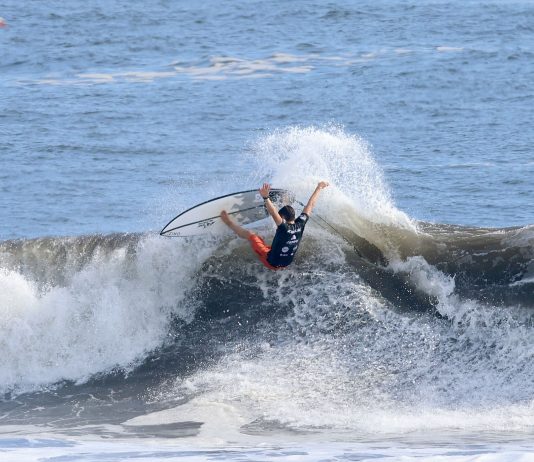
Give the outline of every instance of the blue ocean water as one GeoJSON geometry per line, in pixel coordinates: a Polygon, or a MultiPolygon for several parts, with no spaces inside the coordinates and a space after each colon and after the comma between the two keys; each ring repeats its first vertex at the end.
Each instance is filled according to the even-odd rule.
{"type": "Polygon", "coordinates": [[[1,91],[2,175],[1,234],[3,238],[155,229],[167,214],[146,212],[160,206],[158,199],[169,192],[188,196],[188,203],[209,196],[203,187],[215,178],[224,185],[240,183],[234,177],[247,171],[248,164],[240,160],[249,143],[268,131],[293,126],[339,124],[370,142],[375,158],[383,170],[397,205],[415,218],[439,222],[492,226],[532,224],[534,214],[530,184],[533,170],[532,139],[533,12],[531,2],[266,2],[121,2],[33,2],[30,6],[8,1],[1,8],[9,26],[1,31],[2,67],[1,91]]]}
{"type": "Polygon", "coordinates": [[[7,26],[0,28],[0,369],[0,450],[15,460],[155,460],[349,460],[416,457],[464,460],[495,454],[500,461],[529,456],[534,428],[534,252],[534,151],[534,3],[530,1],[269,1],[26,1],[3,0],[0,10],[7,26]],[[317,209],[359,249],[356,254],[344,240],[312,225],[294,268],[282,274],[265,274],[244,244],[227,236],[186,242],[161,238],[156,233],[178,212],[208,198],[270,182],[306,197],[321,178],[331,182],[317,209]],[[377,266],[377,251],[389,262],[377,266]]]}

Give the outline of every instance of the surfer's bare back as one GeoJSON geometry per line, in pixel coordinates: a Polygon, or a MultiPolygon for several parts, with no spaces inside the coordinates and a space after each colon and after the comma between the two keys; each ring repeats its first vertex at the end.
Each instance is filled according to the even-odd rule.
{"type": "Polygon", "coordinates": [[[276,233],[270,246],[266,245],[263,239],[253,232],[242,227],[233,221],[224,209],[221,213],[221,220],[240,237],[249,241],[254,251],[265,266],[273,271],[285,268],[292,262],[297,250],[304,231],[305,226],[310,216],[321,191],[330,184],[325,181],[320,181],[315,189],[299,217],[295,219],[295,210],[288,204],[277,211],[269,196],[271,185],[265,182],[259,191],[264,200],[266,209],[277,225],[276,233]]]}

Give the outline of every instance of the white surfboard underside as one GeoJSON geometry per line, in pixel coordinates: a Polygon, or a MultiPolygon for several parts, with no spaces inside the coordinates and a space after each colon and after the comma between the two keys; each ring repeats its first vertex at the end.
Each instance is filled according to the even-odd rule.
{"type": "MultiPolygon", "coordinates": [[[[190,208],[176,217],[164,227],[160,234],[167,236],[178,236],[182,237],[213,233],[223,233],[229,230],[220,218],[221,210],[226,210],[235,222],[241,225],[249,224],[263,219],[268,216],[263,199],[257,190],[251,190],[231,194],[213,199],[190,208]]],[[[291,196],[287,191],[279,189],[271,189],[270,194],[271,200],[280,206],[293,202],[291,196]]]]}

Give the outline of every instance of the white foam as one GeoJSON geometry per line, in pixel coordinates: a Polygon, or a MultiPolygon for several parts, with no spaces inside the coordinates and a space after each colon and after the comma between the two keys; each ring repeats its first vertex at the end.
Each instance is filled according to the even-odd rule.
{"type": "Polygon", "coordinates": [[[296,126],[275,131],[266,136],[260,137],[252,146],[248,154],[250,162],[257,164],[257,168],[251,168],[255,173],[248,181],[256,185],[268,179],[278,187],[286,188],[295,192],[299,201],[305,204],[319,181],[325,180],[330,182],[330,187],[322,192],[314,211],[329,222],[350,230],[377,246],[385,253],[396,252],[396,241],[388,239],[393,231],[396,236],[403,233],[413,236],[417,234],[417,228],[407,215],[395,207],[381,170],[374,159],[369,145],[362,138],[346,133],[340,126],[310,127],[300,127],[296,126]]]}
{"type": "MultiPolygon", "coordinates": [[[[455,287],[454,277],[446,275],[427,263],[425,259],[421,256],[409,257],[406,261],[396,260],[392,260],[388,266],[395,272],[401,272],[409,274],[411,282],[425,293],[438,298],[441,302],[445,302],[453,295],[455,287]]],[[[446,315],[451,313],[442,313],[446,315]]]]}
{"type": "Polygon", "coordinates": [[[270,421],[294,429],[319,431],[325,427],[330,435],[348,431],[363,435],[383,436],[394,435],[398,436],[418,432],[441,434],[449,431],[476,432],[492,431],[499,432],[513,431],[526,432],[534,430],[534,404],[508,404],[486,408],[480,407],[449,409],[442,407],[404,404],[386,392],[380,392],[383,383],[395,379],[389,371],[377,369],[371,364],[357,375],[351,373],[335,353],[320,345],[320,339],[315,339],[319,345],[290,344],[286,348],[274,347],[264,347],[263,355],[248,360],[238,353],[228,356],[217,366],[197,373],[189,380],[188,386],[196,388],[197,396],[188,405],[182,415],[180,408],[176,408],[174,418],[188,419],[190,415],[189,409],[195,409],[194,417],[207,424],[212,431],[203,434],[208,440],[217,438],[220,419],[218,412],[212,415],[211,410],[232,406],[231,419],[223,425],[230,425],[237,432],[236,426],[257,421],[270,421]]]}
{"type": "Polygon", "coordinates": [[[0,360],[0,393],[13,388],[18,391],[30,390],[65,379],[84,381],[89,375],[116,367],[128,367],[165,341],[170,313],[187,320],[193,315],[186,307],[178,305],[192,278],[189,276],[210,250],[192,245],[180,247],[179,242],[148,236],[138,243],[133,259],[127,253],[125,248],[118,248],[109,254],[103,255],[96,252],[90,262],[70,277],[64,286],[43,286],[43,280],[38,284],[28,276],[12,270],[1,269],[0,274],[0,346],[2,353],[0,360]]]}
{"type": "Polygon", "coordinates": [[[329,65],[346,66],[352,63],[346,57],[336,56],[321,56],[314,54],[297,55],[279,52],[266,57],[254,58],[227,56],[213,56],[206,60],[194,60],[186,62],[177,61],[172,63],[170,68],[166,65],[164,70],[149,70],[141,69],[129,71],[119,70],[108,72],[85,72],[79,73],[74,76],[50,76],[34,80],[19,80],[18,84],[65,85],[84,85],[107,84],[122,82],[152,82],[157,79],[175,78],[183,75],[195,80],[228,80],[266,78],[279,74],[303,74],[312,72],[320,66],[329,65]]]}
{"type": "Polygon", "coordinates": [[[307,199],[319,180],[328,180],[332,186],[324,191],[323,198],[318,203],[317,209],[325,213],[335,207],[337,202],[342,206],[350,203],[360,215],[373,222],[392,224],[413,229],[413,224],[409,218],[395,207],[381,170],[372,155],[370,147],[366,141],[355,135],[348,134],[340,126],[314,127],[300,127],[296,126],[277,131],[261,138],[253,145],[253,155],[261,168],[260,172],[272,178],[273,184],[293,190],[303,199],[307,199]]]}
{"type": "MultiPolygon", "coordinates": [[[[408,276],[413,286],[437,299],[437,310],[446,318],[439,318],[431,314],[399,313],[344,266],[341,258],[336,262],[337,272],[321,271],[319,262],[311,262],[312,273],[276,275],[265,281],[264,297],[293,307],[283,325],[276,325],[277,335],[275,342],[256,343],[253,339],[226,346],[228,353],[217,365],[196,372],[186,380],[178,379],[173,393],[194,395],[188,406],[192,409],[206,409],[210,406],[232,406],[232,414],[253,421],[271,421],[291,429],[321,431],[324,427],[329,435],[346,432],[359,435],[406,436],[416,432],[427,434],[494,432],[528,432],[534,430],[534,404],[531,393],[531,359],[534,355],[531,330],[516,316],[495,307],[485,307],[469,300],[461,300],[455,293],[454,279],[440,272],[421,257],[391,263],[391,269],[408,276]]],[[[209,411],[201,416],[210,422],[209,411]]],[[[243,421],[234,419],[234,426],[243,421]]]]}
{"type": "Polygon", "coordinates": [[[418,460],[448,462],[507,462],[512,461],[529,462],[534,460],[532,453],[532,444],[511,443],[507,444],[492,443],[485,444],[478,441],[474,444],[451,441],[438,444],[406,443],[402,441],[345,442],[333,441],[324,441],[315,434],[313,440],[305,442],[293,436],[293,441],[277,441],[273,438],[267,438],[264,442],[253,439],[243,442],[243,434],[238,442],[233,441],[224,446],[203,444],[196,440],[142,438],[132,438],[119,440],[78,438],[75,440],[67,438],[59,439],[53,436],[45,439],[6,440],[7,446],[3,451],[10,462],[18,462],[64,460],[134,460],[142,462],[171,461],[203,462],[217,460],[246,460],[252,462],[262,462],[266,460],[276,460],[306,462],[333,460],[353,460],[387,462],[396,461],[414,461],[418,460]],[[21,443],[20,447],[12,444],[21,443]]]}
{"type": "Polygon", "coordinates": [[[109,84],[121,82],[152,82],[158,79],[174,78],[181,75],[185,75],[195,80],[217,80],[263,78],[271,77],[276,74],[303,74],[313,71],[316,63],[332,61],[344,61],[338,57],[319,57],[311,55],[303,55],[299,56],[283,53],[277,53],[265,58],[251,59],[228,56],[213,56],[206,62],[174,63],[171,69],[159,70],[138,70],[128,71],[118,70],[110,72],[81,72],[72,77],[53,76],[30,81],[19,81],[19,84],[34,83],[45,85],[82,85],[109,84]]]}
{"type": "Polygon", "coordinates": [[[503,244],[509,246],[513,246],[524,247],[526,252],[534,250],[534,225],[527,225],[529,226],[522,227],[514,231],[508,232],[506,236],[503,240],[503,244]]]}
{"type": "Polygon", "coordinates": [[[295,63],[300,63],[308,61],[308,58],[303,56],[298,57],[293,55],[280,53],[264,59],[247,59],[224,56],[217,56],[210,58],[210,63],[206,66],[175,66],[176,73],[190,74],[194,79],[207,79],[216,77],[220,79],[235,78],[264,77],[279,73],[305,73],[310,72],[313,68],[309,65],[295,65],[295,63]]]}
{"type": "MultiPolygon", "coordinates": [[[[451,363],[454,368],[447,373],[457,381],[454,385],[462,400],[470,403],[474,406],[485,405],[490,402],[499,403],[512,403],[523,400],[531,395],[527,384],[532,377],[530,362],[534,354],[534,346],[531,325],[531,313],[518,307],[487,305],[474,300],[463,299],[455,293],[454,278],[446,275],[429,264],[421,257],[413,257],[403,261],[391,262],[390,267],[395,271],[407,274],[411,282],[420,290],[436,298],[437,302],[436,309],[450,323],[450,337],[456,339],[450,347],[451,363]],[[462,376],[461,371],[465,371],[466,375],[462,376]],[[471,358],[467,362],[463,358],[471,358]]],[[[530,418],[532,411],[531,407],[527,414],[530,418]]]]}
{"type": "Polygon", "coordinates": [[[510,284],[511,287],[517,286],[521,286],[526,284],[530,284],[534,283],[534,276],[529,277],[523,278],[520,280],[510,284]]]}
{"type": "Polygon", "coordinates": [[[464,51],[464,48],[462,47],[444,46],[438,46],[437,48],[436,46],[436,51],[441,52],[459,52],[464,51]]]}

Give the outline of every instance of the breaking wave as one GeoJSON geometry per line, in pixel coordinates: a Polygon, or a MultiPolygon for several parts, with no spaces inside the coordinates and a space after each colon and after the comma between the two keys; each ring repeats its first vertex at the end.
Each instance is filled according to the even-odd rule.
{"type": "MultiPolygon", "coordinates": [[[[335,128],[293,128],[271,134],[251,145],[250,156],[266,169],[275,186],[291,188],[302,199],[323,178],[333,183],[321,199],[294,266],[282,272],[269,272],[259,265],[246,243],[227,235],[216,239],[174,240],[148,234],[125,234],[5,241],[0,244],[0,387],[6,407],[12,400],[44,393],[81,387],[107,395],[111,389],[133,387],[130,393],[166,409],[179,402],[182,418],[213,402],[236,406],[247,423],[240,429],[249,433],[276,425],[294,429],[347,428],[370,432],[405,431],[456,426],[532,430],[534,367],[534,227],[486,229],[417,222],[395,208],[381,172],[364,141],[335,128]],[[291,165],[304,166],[296,173],[291,165]]],[[[123,420],[145,413],[148,409],[122,414],[123,420]]],[[[258,231],[268,236],[273,230],[265,227],[258,231]]],[[[12,412],[4,421],[21,417],[12,412]]],[[[260,176],[248,179],[252,183],[264,180],[260,176]]]]}

